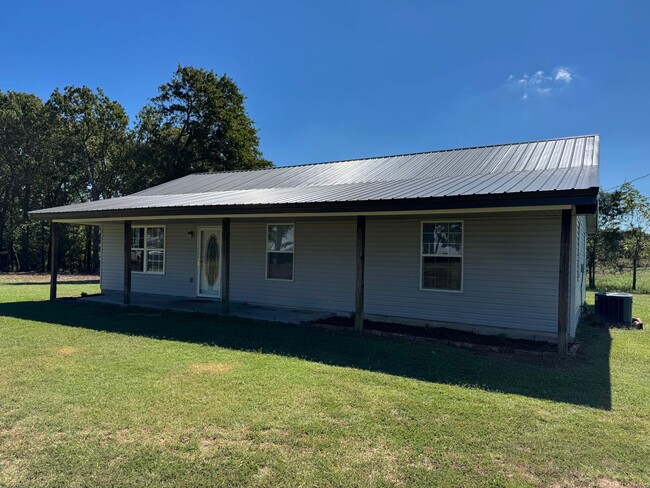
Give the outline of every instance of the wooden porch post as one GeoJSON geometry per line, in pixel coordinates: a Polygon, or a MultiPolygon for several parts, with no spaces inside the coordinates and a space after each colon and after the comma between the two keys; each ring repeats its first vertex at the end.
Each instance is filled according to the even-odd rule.
{"type": "MultiPolygon", "coordinates": [[[[131,256],[132,236],[131,221],[124,221],[123,255],[123,270],[124,274],[123,291],[123,303],[126,305],[130,305],[131,301],[131,256]]],[[[146,259],[145,255],[144,259],[146,259]]]]}
{"type": "Polygon", "coordinates": [[[58,260],[59,228],[59,224],[55,222],[51,222],[50,227],[51,250],[50,263],[50,301],[55,301],[57,297],[58,260]]]}
{"type": "Polygon", "coordinates": [[[364,310],[364,279],[365,257],[366,223],[366,216],[357,216],[356,274],[356,289],[355,312],[355,330],[359,331],[363,330],[364,310]]]}
{"type": "Polygon", "coordinates": [[[561,358],[567,357],[568,353],[568,330],[569,308],[569,296],[570,266],[572,223],[572,209],[562,210],[561,223],[561,238],[558,293],[558,353],[561,358]]]}
{"type": "Polygon", "coordinates": [[[221,292],[222,314],[227,316],[229,313],[229,298],[230,264],[230,253],[231,223],[230,218],[222,218],[222,287],[221,292]]]}

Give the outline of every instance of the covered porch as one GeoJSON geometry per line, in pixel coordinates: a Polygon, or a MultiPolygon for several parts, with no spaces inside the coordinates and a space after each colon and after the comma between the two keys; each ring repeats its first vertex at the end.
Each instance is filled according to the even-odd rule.
{"type": "MultiPolygon", "coordinates": [[[[298,324],[304,322],[312,322],[332,316],[332,312],[294,308],[278,307],[256,304],[252,304],[230,301],[229,315],[238,317],[258,320],[298,324]]],[[[222,303],[218,300],[199,298],[183,297],[131,292],[130,305],[151,309],[212,314],[223,314],[222,303]]],[[[104,293],[100,295],[85,296],[78,299],[85,303],[93,303],[117,305],[124,305],[123,295],[116,293],[104,293]]]]}
{"type": "MultiPolygon", "coordinates": [[[[82,298],[87,302],[137,306],[151,309],[226,315],[258,320],[291,323],[314,322],[336,315],[353,316],[357,330],[363,330],[363,319],[428,326],[444,326],[490,334],[504,333],[549,341],[567,336],[571,267],[571,243],[576,217],[572,209],[555,206],[535,209],[464,209],[460,211],[400,215],[312,216],[234,218],[214,216],[176,219],[172,217],[73,223],[102,224],[102,295],[82,298]],[[433,292],[422,288],[421,250],[424,221],[457,221],[467,235],[463,240],[468,250],[463,258],[466,278],[459,291],[433,292]],[[296,278],[272,281],[265,275],[267,230],[279,222],[295,228],[299,257],[295,263],[296,278]],[[165,254],[163,272],[145,273],[133,267],[133,229],[144,226],[164,229],[164,244],[154,250],[165,254]],[[217,296],[202,297],[199,280],[208,268],[202,266],[204,255],[202,229],[210,229],[218,236],[217,296]],[[513,290],[511,281],[502,271],[503,266],[514,274],[525,272],[526,290],[513,290]],[[551,330],[554,313],[558,320],[557,335],[551,330]],[[559,275],[546,271],[548,267],[567,271],[559,275]],[[545,251],[559,244],[560,253],[545,251]],[[531,263],[530,256],[541,256],[531,263]]],[[[53,222],[52,253],[58,253],[57,232],[59,223],[53,222]]],[[[51,281],[51,299],[56,299],[57,274],[54,269],[51,281]]],[[[561,355],[567,343],[558,339],[561,355]]]]}

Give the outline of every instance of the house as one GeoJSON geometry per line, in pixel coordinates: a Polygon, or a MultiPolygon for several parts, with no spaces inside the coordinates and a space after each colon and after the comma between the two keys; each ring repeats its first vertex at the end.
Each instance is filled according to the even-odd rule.
{"type": "MultiPolygon", "coordinates": [[[[136,293],[214,299],[228,314],[231,303],[307,309],[349,315],[354,313],[357,326],[362,327],[362,318],[427,326],[440,326],[559,342],[560,352],[574,335],[585,295],[585,255],[587,232],[594,230],[599,186],[599,135],[566,138],[245,171],[193,174],[128,196],[34,211],[31,218],[52,221],[55,241],[57,222],[101,226],[101,293],[128,304],[136,293]]],[[[56,273],[51,286],[56,297],[56,273]]]]}

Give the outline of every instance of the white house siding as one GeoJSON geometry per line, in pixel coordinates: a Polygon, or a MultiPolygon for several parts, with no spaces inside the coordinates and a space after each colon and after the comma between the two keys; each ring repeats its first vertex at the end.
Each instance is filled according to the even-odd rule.
{"type": "Polygon", "coordinates": [[[572,254],[572,275],[573,285],[571,291],[571,303],[569,336],[574,337],[581,314],[581,307],[584,303],[586,299],[586,258],[587,236],[586,216],[582,215],[578,215],[574,217],[574,230],[572,254]]]}
{"type": "MultiPolygon", "coordinates": [[[[196,296],[196,249],[197,223],[146,222],[141,225],[166,225],[165,246],[165,274],[132,273],[132,291],[138,293],[145,293],[189,297],[196,296]],[[187,233],[191,231],[195,233],[193,238],[188,238],[187,233]]],[[[101,275],[100,284],[103,292],[118,291],[123,290],[123,223],[102,225],[102,236],[103,242],[101,275]]],[[[219,223],[207,222],[201,225],[220,225],[219,223]]]]}
{"type": "MultiPolygon", "coordinates": [[[[295,223],[294,281],[266,280],[266,223],[279,220],[239,221],[233,220],[231,226],[231,253],[230,298],[235,301],[289,307],[300,307],[345,312],[354,310],[356,266],[356,221],[351,219],[343,221],[306,221],[302,219],[284,219],[280,221],[295,223]]],[[[163,222],[166,227],[166,257],[164,275],[141,273],[132,273],[132,292],[192,297],[196,295],[196,278],[197,227],[221,224],[217,223],[183,223],[163,222]],[[195,235],[192,239],[187,237],[188,231],[194,231],[195,235]]],[[[121,291],[123,287],[123,266],[122,249],[123,223],[102,225],[103,245],[101,279],[102,292],[121,291]]]]}
{"type": "Polygon", "coordinates": [[[523,330],[534,335],[553,337],[557,332],[558,278],[560,239],[560,214],[536,217],[470,216],[464,217],[464,272],[462,292],[420,290],[420,228],[422,219],[402,220],[369,220],[367,230],[365,311],[369,314],[523,330]]]}
{"type": "Polygon", "coordinates": [[[111,223],[101,225],[101,248],[100,271],[100,287],[103,293],[113,291],[121,291],[123,287],[122,249],[123,223],[111,223]]]}
{"type": "MultiPolygon", "coordinates": [[[[386,317],[428,322],[454,323],[518,331],[539,338],[554,338],[557,328],[557,303],[560,236],[560,212],[537,213],[479,214],[449,217],[367,218],[365,289],[365,312],[372,317],[386,317]],[[464,276],[462,293],[420,290],[420,232],[422,220],[463,218],[464,224],[464,276]]],[[[230,297],[235,302],[324,310],[345,313],[354,312],[356,264],[356,222],[354,218],[341,220],[329,219],[314,220],[285,218],[269,220],[231,219],[231,269],[230,297]],[[294,281],[266,280],[266,222],[295,222],[294,281]]],[[[132,291],[189,297],[196,296],[196,230],[203,222],[167,222],[165,275],[132,274],[132,291]],[[188,231],[195,231],[194,239],[186,237],[188,231]]],[[[105,292],[122,290],[122,223],[102,225],[102,265],[101,288],[105,292]]]]}
{"type": "Polygon", "coordinates": [[[298,307],[346,313],[354,310],[356,270],[356,219],[312,221],[288,218],[280,220],[258,221],[233,221],[231,225],[231,262],[230,285],[231,300],[235,301],[287,307],[298,307]],[[294,281],[266,280],[266,222],[283,222],[295,224],[294,281]]]}

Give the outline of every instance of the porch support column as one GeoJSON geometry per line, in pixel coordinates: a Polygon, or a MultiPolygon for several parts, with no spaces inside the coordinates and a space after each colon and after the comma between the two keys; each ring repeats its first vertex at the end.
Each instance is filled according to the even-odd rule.
{"type": "Polygon", "coordinates": [[[50,301],[55,301],[57,297],[58,262],[59,224],[55,222],[51,222],[50,227],[50,235],[51,243],[50,247],[51,251],[50,260],[50,301]]]}
{"type": "Polygon", "coordinates": [[[356,283],[355,318],[355,330],[359,331],[363,330],[364,310],[364,279],[365,257],[366,225],[366,216],[357,216],[357,230],[356,253],[356,283]]]}
{"type": "Polygon", "coordinates": [[[230,272],[230,252],[231,230],[231,222],[230,218],[222,218],[222,284],[221,293],[222,315],[229,315],[229,294],[230,272]]]}
{"type": "Polygon", "coordinates": [[[569,308],[569,290],[570,267],[572,223],[572,209],[562,210],[561,221],[561,236],[558,295],[558,353],[561,358],[567,357],[568,353],[568,330],[569,308]]]}
{"type": "MultiPolygon", "coordinates": [[[[131,221],[124,221],[123,253],[123,272],[124,276],[123,289],[123,303],[126,305],[130,305],[131,301],[131,256],[132,236],[131,221]]],[[[146,259],[145,255],[144,259],[146,259]]]]}

